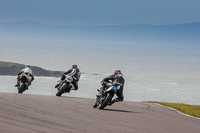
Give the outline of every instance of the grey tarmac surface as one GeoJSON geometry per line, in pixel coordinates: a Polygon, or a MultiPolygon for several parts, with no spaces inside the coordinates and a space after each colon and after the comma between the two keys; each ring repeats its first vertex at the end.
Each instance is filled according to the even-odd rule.
{"type": "Polygon", "coordinates": [[[101,133],[105,132],[110,133],[200,133],[200,120],[182,115],[166,107],[160,106],[156,104],[151,103],[131,102],[125,101],[121,103],[117,103],[111,106],[108,106],[103,110],[96,109],[92,106],[95,100],[95,99],[78,98],[68,97],[65,95],[61,97],[52,96],[36,95],[24,94],[4,93],[0,93],[0,133],[101,133]]]}

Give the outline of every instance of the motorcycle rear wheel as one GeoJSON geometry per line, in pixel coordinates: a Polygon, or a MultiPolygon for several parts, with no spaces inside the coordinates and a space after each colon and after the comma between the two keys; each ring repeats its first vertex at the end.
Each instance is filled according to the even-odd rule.
{"type": "Polygon", "coordinates": [[[111,100],[113,96],[109,93],[108,93],[104,101],[100,104],[99,109],[104,109],[108,103],[110,100],[111,102],[111,100]]]}
{"type": "Polygon", "coordinates": [[[65,82],[61,87],[56,94],[56,96],[61,96],[63,94],[67,87],[67,84],[65,82]]]}

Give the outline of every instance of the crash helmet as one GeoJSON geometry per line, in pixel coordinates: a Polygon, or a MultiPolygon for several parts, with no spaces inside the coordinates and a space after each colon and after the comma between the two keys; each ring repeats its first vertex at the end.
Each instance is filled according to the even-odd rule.
{"type": "Polygon", "coordinates": [[[114,73],[115,74],[121,74],[121,71],[118,69],[116,69],[114,73]]]}
{"type": "Polygon", "coordinates": [[[77,68],[77,66],[78,65],[74,64],[73,63],[72,68],[77,68]]]}
{"type": "Polygon", "coordinates": [[[31,67],[30,66],[30,65],[26,65],[25,68],[31,67]]]}

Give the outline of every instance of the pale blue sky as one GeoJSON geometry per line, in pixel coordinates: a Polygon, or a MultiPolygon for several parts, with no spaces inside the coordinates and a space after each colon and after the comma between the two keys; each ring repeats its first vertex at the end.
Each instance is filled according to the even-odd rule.
{"type": "Polygon", "coordinates": [[[169,24],[178,24],[187,23],[200,22],[200,0],[0,0],[0,22],[30,21],[34,21],[47,24],[58,25],[114,25],[137,24],[164,25],[169,24]]]}

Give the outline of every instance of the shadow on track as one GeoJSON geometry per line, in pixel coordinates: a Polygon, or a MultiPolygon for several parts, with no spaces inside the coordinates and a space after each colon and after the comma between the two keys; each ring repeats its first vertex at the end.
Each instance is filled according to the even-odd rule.
{"type": "Polygon", "coordinates": [[[141,112],[137,112],[124,110],[111,109],[103,109],[106,111],[111,111],[120,112],[133,113],[139,113],[141,112]]]}

